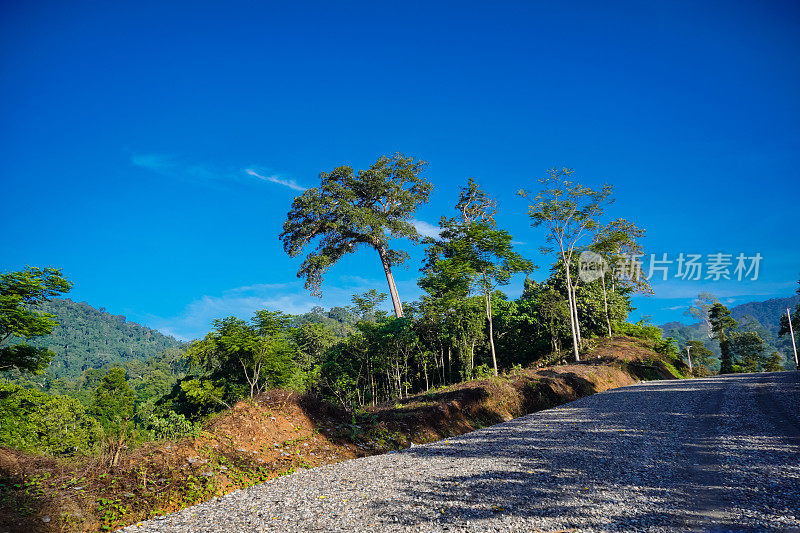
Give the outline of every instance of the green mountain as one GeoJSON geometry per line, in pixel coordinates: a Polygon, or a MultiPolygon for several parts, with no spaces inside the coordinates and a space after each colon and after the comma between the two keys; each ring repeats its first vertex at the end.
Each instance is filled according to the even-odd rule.
{"type": "MultiPolygon", "coordinates": [[[[780,318],[785,313],[787,308],[793,308],[800,303],[800,294],[785,298],[775,298],[764,301],[750,302],[731,307],[731,314],[739,323],[743,330],[756,332],[766,342],[767,352],[778,351],[784,359],[783,366],[788,369],[795,369],[791,340],[788,335],[778,337],[780,318]]],[[[711,350],[719,357],[720,353],[719,344],[716,340],[709,337],[705,324],[697,323],[688,325],[675,321],[660,326],[665,337],[672,337],[676,339],[680,348],[684,348],[689,340],[695,340],[703,342],[706,347],[711,350]]]]}
{"type": "Polygon", "coordinates": [[[764,301],[741,304],[731,308],[731,314],[736,320],[740,320],[747,316],[751,316],[764,326],[776,337],[779,330],[780,318],[785,313],[787,308],[793,308],[800,303],[800,294],[785,298],[775,298],[764,301]]]}
{"type": "Polygon", "coordinates": [[[30,344],[51,349],[56,355],[44,377],[51,380],[56,379],[75,381],[87,370],[147,360],[160,357],[164,352],[182,348],[184,343],[157,331],[126,320],[125,316],[109,314],[104,308],[96,309],[84,302],[75,302],[69,299],[54,299],[42,305],[39,309],[55,315],[58,323],[52,334],[31,340],[30,344]]]}

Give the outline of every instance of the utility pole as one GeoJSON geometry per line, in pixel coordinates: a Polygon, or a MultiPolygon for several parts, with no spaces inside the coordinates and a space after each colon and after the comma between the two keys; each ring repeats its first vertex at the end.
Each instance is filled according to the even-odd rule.
{"type": "Polygon", "coordinates": [[[792,340],[793,351],[794,353],[794,357],[796,365],[796,370],[800,370],[798,367],[798,358],[796,345],[794,335],[790,311],[787,307],[787,316],[789,324],[790,336],[792,340]]]}
{"type": "Polygon", "coordinates": [[[690,372],[693,372],[692,363],[690,352],[692,346],[691,345],[687,345],[686,350],[687,348],[687,355],[689,367],[690,372]]]}

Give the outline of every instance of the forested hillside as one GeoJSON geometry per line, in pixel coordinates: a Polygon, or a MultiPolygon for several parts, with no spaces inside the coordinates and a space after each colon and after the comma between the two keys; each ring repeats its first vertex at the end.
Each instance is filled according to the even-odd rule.
{"type": "Polygon", "coordinates": [[[55,315],[58,323],[51,334],[32,340],[30,344],[43,347],[49,347],[57,355],[46,372],[52,377],[71,380],[77,379],[83,371],[92,368],[99,368],[135,360],[143,361],[156,356],[169,349],[181,347],[182,343],[157,331],[126,320],[125,316],[109,314],[104,308],[97,309],[84,302],[75,302],[69,299],[54,299],[41,305],[42,311],[55,315]]]}
{"type": "MultiPolygon", "coordinates": [[[[156,440],[197,439],[205,428],[248,398],[249,405],[277,394],[305,394],[317,412],[335,411],[337,420],[353,420],[352,431],[364,431],[356,417],[444,391],[471,390],[473,381],[488,378],[489,389],[507,376],[529,375],[538,384],[538,368],[577,363],[566,371],[571,377],[594,372],[581,364],[614,365],[641,378],[782,370],[789,366],[777,349],[789,339],[773,335],[775,301],[763,309],[753,304],[741,310],[769,320],[769,329],[748,314],[737,321],[715,295],[702,292],[688,310],[703,326],[670,325],[666,339],[659,328],[644,321],[628,323],[633,295],[653,293],[647,278],[629,272],[630,258],[643,254],[644,229],[604,211],[613,203],[611,185],[595,190],[572,183],[571,169],[550,169],[538,194],[523,191],[532,225],[548,227],[545,252],[552,262],[538,281],[530,276],[536,265],[515,251],[513,236],[496,222],[497,203],[470,178],[458,192],[452,217],[439,219],[439,238],[427,238],[418,284],[424,294],[413,303],[401,300],[391,269],[409,258],[390,241],[401,236],[419,244],[421,237],[407,220],[417,204],[424,203],[432,185],[420,175],[425,163],[398,156],[381,158],[367,171],[356,173],[348,166],[320,175],[321,187],[307,190],[294,200],[281,236],[289,256],[306,255],[298,273],[313,294],[320,293],[324,274],[340,257],[366,245],[383,267],[390,295],[373,288],[351,297],[352,305],[294,315],[271,309],[257,309],[249,319],[233,316],[215,318],[209,333],[188,345],[122,318],[58,296],[73,287],[57,268],[35,268],[0,274],[0,368],[10,369],[0,385],[0,446],[16,450],[12,463],[34,455],[64,457],[111,472],[127,461],[137,476],[150,469],[139,457],[156,440]],[[526,274],[523,293],[514,299],[502,291],[514,274],[526,274]],[[686,348],[691,349],[694,368],[684,367],[686,348]],[[383,302],[392,302],[393,314],[382,310],[383,302]]],[[[115,518],[105,514],[108,499],[92,498],[84,504],[112,529],[130,509],[124,504],[115,518]]],[[[178,490],[194,492],[196,476],[178,480],[178,490]]],[[[527,407],[553,403],[536,391],[527,407]]],[[[181,506],[197,502],[196,495],[177,503],[181,506]]],[[[800,326],[800,308],[791,322],[800,326]]],[[[6,479],[20,479],[17,471],[6,479]]],[[[265,440],[271,450],[276,440],[265,440]]],[[[442,435],[454,433],[448,425],[442,435]]],[[[469,398],[452,401],[459,406],[469,398]]]]}
{"type": "MultiPolygon", "coordinates": [[[[48,348],[56,355],[43,375],[32,377],[40,386],[50,390],[54,389],[61,392],[96,386],[96,379],[92,379],[93,370],[121,366],[139,370],[135,375],[144,373],[144,368],[153,366],[155,359],[163,359],[165,352],[175,352],[183,348],[183,343],[152,329],[127,321],[124,316],[110,314],[103,308],[97,309],[83,302],[55,298],[40,305],[39,310],[54,315],[57,323],[51,334],[31,339],[27,343],[37,347],[48,348]],[[82,386],[87,379],[92,382],[82,386]]],[[[16,381],[32,379],[14,372],[5,372],[5,377],[16,381]]]]}
{"type": "MultiPolygon", "coordinates": [[[[731,307],[730,314],[745,330],[756,332],[764,342],[765,352],[770,353],[777,351],[781,356],[783,366],[788,369],[795,369],[791,340],[788,335],[779,336],[781,317],[785,315],[787,307],[793,309],[800,303],[800,294],[789,297],[750,302],[731,307]]],[[[720,345],[717,339],[712,337],[708,327],[702,322],[687,325],[677,321],[673,321],[660,326],[663,331],[664,337],[673,337],[679,346],[685,347],[689,341],[697,341],[713,352],[718,360],[721,354],[720,345]]],[[[718,364],[714,364],[713,369],[718,370],[718,364]]]]}
{"type": "Polygon", "coordinates": [[[800,303],[800,295],[783,298],[775,298],[764,301],[751,302],[735,306],[731,308],[731,316],[737,320],[740,320],[747,316],[749,316],[755,319],[773,334],[777,336],[780,325],[780,317],[785,314],[787,309],[792,309],[800,303]]]}

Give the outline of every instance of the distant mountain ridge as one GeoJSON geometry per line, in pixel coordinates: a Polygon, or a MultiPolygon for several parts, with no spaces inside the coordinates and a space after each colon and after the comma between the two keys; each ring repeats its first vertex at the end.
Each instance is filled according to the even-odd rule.
{"type": "Polygon", "coordinates": [[[774,335],[778,334],[781,314],[785,314],[787,308],[793,308],[800,303],[800,295],[794,295],[794,296],[782,298],[775,298],[759,302],[750,302],[738,305],[731,308],[731,314],[736,320],[740,320],[746,316],[751,316],[757,320],[774,335]]]}
{"type": "Polygon", "coordinates": [[[69,299],[53,299],[38,308],[56,316],[58,324],[50,335],[33,339],[30,343],[36,346],[50,348],[56,355],[46,373],[52,377],[70,380],[76,380],[84,370],[129,362],[136,360],[143,361],[160,355],[166,350],[184,347],[184,343],[150,328],[128,321],[123,315],[112,315],[103,308],[97,309],[84,302],[76,302],[69,299]]]}
{"type": "MultiPolygon", "coordinates": [[[[768,299],[764,301],[759,301],[749,302],[730,307],[732,317],[739,321],[749,315],[754,318],[774,335],[777,335],[780,325],[780,317],[785,313],[787,308],[793,309],[795,306],[800,305],[800,295],[794,295],[789,297],[768,299]]],[[[668,329],[683,326],[692,328],[701,326],[700,322],[687,325],[677,321],[671,321],[659,326],[663,329],[668,329]]]]}
{"type": "MultiPolygon", "coordinates": [[[[764,301],[747,302],[730,308],[732,317],[736,319],[745,331],[754,331],[765,341],[767,352],[778,351],[784,358],[784,366],[788,369],[794,368],[793,352],[789,335],[778,337],[781,316],[785,313],[787,308],[793,308],[800,303],[800,294],[788,297],[768,299],[764,301]]],[[[677,321],[671,321],[660,326],[665,337],[675,338],[680,348],[684,347],[689,340],[699,340],[719,358],[720,353],[719,344],[716,339],[710,338],[705,324],[698,322],[687,325],[677,321]]]]}

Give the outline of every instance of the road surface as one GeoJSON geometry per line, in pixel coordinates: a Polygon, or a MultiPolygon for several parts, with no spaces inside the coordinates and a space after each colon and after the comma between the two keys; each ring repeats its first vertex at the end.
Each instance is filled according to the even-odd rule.
{"type": "Polygon", "coordinates": [[[455,438],[386,455],[354,460],[297,473],[126,529],[134,532],[177,531],[562,531],[800,531],[800,372],[782,372],[675,381],[646,382],[590,396],[563,406],[530,415],[455,438]]]}

